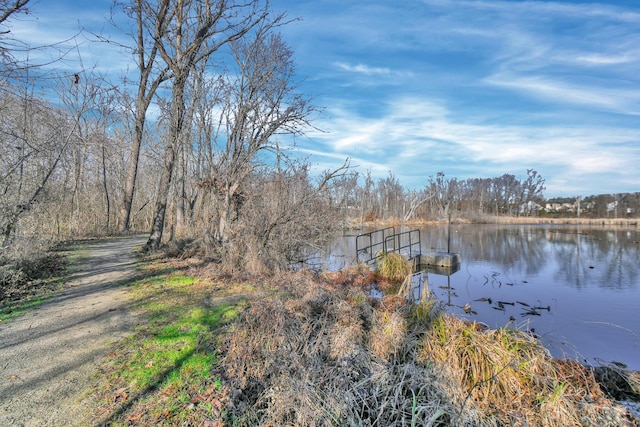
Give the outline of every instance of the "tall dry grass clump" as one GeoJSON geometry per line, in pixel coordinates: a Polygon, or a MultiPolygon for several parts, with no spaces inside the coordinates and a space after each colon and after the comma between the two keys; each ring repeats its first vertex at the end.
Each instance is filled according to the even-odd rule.
{"type": "Polygon", "coordinates": [[[388,253],[383,253],[378,256],[377,273],[382,277],[391,281],[398,282],[402,282],[406,276],[412,273],[412,265],[407,259],[400,254],[395,252],[388,253]]]}
{"type": "Polygon", "coordinates": [[[452,316],[442,315],[432,323],[431,329],[422,341],[418,359],[424,363],[433,363],[440,375],[439,384],[458,409],[458,418],[453,420],[456,425],[581,426],[585,425],[612,426],[626,425],[625,411],[604,396],[591,371],[576,362],[554,360],[534,338],[523,332],[511,329],[486,330],[475,323],[466,322],[452,316]]]}
{"type": "Polygon", "coordinates": [[[377,256],[377,270],[376,268],[378,286],[385,294],[402,293],[410,283],[410,276],[413,271],[413,267],[410,261],[400,254],[395,252],[382,253],[377,256]]]}
{"type": "Polygon", "coordinates": [[[311,426],[328,425],[399,425],[405,422],[421,425],[448,425],[451,408],[443,394],[433,386],[434,375],[430,368],[415,362],[413,356],[416,340],[407,340],[409,324],[402,312],[407,306],[397,300],[373,301],[367,293],[373,277],[367,268],[348,272],[327,274],[320,277],[305,273],[283,277],[271,297],[256,299],[242,315],[229,333],[223,363],[230,396],[234,396],[229,412],[229,422],[235,425],[311,426]]]}

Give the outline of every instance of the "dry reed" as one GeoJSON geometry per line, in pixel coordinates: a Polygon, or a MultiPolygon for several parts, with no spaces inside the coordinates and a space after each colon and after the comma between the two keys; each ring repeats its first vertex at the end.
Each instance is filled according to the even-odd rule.
{"type": "Polygon", "coordinates": [[[402,311],[407,307],[396,297],[391,297],[384,303],[376,304],[366,292],[373,278],[368,271],[356,270],[349,273],[334,273],[315,278],[301,273],[280,284],[275,297],[255,299],[229,333],[223,364],[231,396],[236,396],[230,409],[230,415],[235,425],[372,425],[385,426],[412,419],[420,425],[446,425],[451,408],[443,394],[429,384],[433,374],[428,367],[412,362],[411,340],[407,339],[408,322],[402,311]]]}
{"type": "Polygon", "coordinates": [[[466,322],[453,316],[443,315],[433,322],[433,326],[423,340],[418,359],[424,363],[434,363],[441,374],[440,385],[460,410],[455,424],[512,425],[579,426],[583,425],[614,426],[624,425],[626,421],[624,410],[605,397],[589,369],[575,362],[553,360],[548,353],[534,338],[523,332],[511,329],[485,330],[474,323],[466,322]]]}
{"type": "Polygon", "coordinates": [[[576,363],[555,361],[531,336],[516,330],[485,330],[472,323],[442,314],[434,300],[414,306],[396,295],[373,301],[367,292],[375,278],[365,267],[317,276],[305,272],[280,276],[277,283],[268,284],[271,294],[254,299],[228,333],[221,361],[226,395],[230,397],[227,421],[234,425],[361,426],[419,425],[423,426],[468,425],[498,426],[505,425],[626,425],[625,410],[606,398],[593,378],[593,372],[576,363]]]}

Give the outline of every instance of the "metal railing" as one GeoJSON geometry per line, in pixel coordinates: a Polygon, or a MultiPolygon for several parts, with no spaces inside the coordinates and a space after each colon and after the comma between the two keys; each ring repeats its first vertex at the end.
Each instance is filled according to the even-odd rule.
{"type": "Polygon", "coordinates": [[[417,229],[395,234],[386,238],[385,241],[384,249],[386,253],[393,252],[397,252],[405,256],[410,260],[421,254],[420,230],[417,229]]]}
{"type": "Polygon", "coordinates": [[[395,227],[388,227],[382,229],[360,234],[356,236],[356,255],[358,263],[363,262],[369,264],[375,262],[376,256],[379,252],[384,251],[385,240],[389,236],[395,235],[395,227]]]}
{"type": "Polygon", "coordinates": [[[397,233],[395,231],[395,227],[389,227],[366,233],[359,234],[356,238],[356,255],[358,264],[361,262],[369,264],[375,263],[377,255],[382,252],[386,253],[393,252],[397,252],[408,257],[409,261],[421,254],[420,234],[420,230],[413,230],[397,233]]]}

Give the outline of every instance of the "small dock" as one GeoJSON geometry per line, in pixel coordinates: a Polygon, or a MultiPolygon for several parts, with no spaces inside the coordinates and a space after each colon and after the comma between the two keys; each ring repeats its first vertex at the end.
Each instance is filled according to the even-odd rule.
{"type": "Polygon", "coordinates": [[[411,276],[411,284],[408,291],[407,299],[414,302],[425,301],[429,294],[427,278],[429,273],[441,275],[449,277],[460,270],[461,260],[460,254],[447,252],[432,252],[422,253],[421,247],[420,230],[397,232],[393,226],[382,229],[360,234],[356,238],[356,256],[357,262],[366,264],[373,268],[377,263],[380,254],[394,252],[399,253],[410,261],[413,267],[413,272],[411,276]]]}
{"type": "Polygon", "coordinates": [[[461,263],[461,258],[460,254],[456,253],[438,252],[429,252],[431,253],[420,254],[418,257],[418,264],[422,265],[455,269],[459,267],[461,263]]]}
{"type": "Polygon", "coordinates": [[[417,271],[423,268],[441,270],[448,270],[452,273],[460,270],[461,258],[459,253],[439,252],[432,252],[422,253],[421,248],[421,240],[419,230],[413,230],[401,232],[396,232],[395,227],[389,227],[361,234],[356,237],[356,253],[357,261],[372,265],[376,263],[378,254],[383,253],[396,252],[402,254],[414,264],[417,271]]]}

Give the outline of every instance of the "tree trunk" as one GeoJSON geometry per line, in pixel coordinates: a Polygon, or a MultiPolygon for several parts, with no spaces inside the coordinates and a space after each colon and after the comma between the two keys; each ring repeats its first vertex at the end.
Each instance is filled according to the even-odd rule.
{"type": "Polygon", "coordinates": [[[110,228],[110,213],[111,209],[107,178],[106,169],[106,151],[103,143],[102,150],[102,171],[103,185],[105,193],[106,209],[106,229],[109,230],[110,228]]]}
{"type": "MultiPolygon", "coordinates": [[[[144,123],[144,118],[140,122],[140,117],[136,118],[134,141],[133,139],[130,149],[130,162],[128,166],[127,171],[124,193],[124,198],[119,220],[120,224],[120,231],[128,231],[130,226],[131,212],[138,168],[139,159],[144,123]]],[[[140,111],[137,115],[140,116],[140,111]]]]}
{"type": "Polygon", "coordinates": [[[158,189],[158,194],[150,237],[146,245],[147,250],[157,250],[160,246],[164,227],[169,194],[170,194],[171,184],[175,163],[175,148],[180,140],[180,134],[183,126],[185,109],[184,99],[184,95],[186,80],[184,76],[180,76],[175,79],[172,96],[171,119],[169,133],[169,138],[165,151],[165,158],[158,189]]]}
{"type": "Polygon", "coordinates": [[[164,226],[169,193],[175,160],[174,142],[170,139],[165,150],[165,156],[164,167],[160,179],[151,233],[146,246],[148,250],[156,250],[160,247],[164,226]]]}

